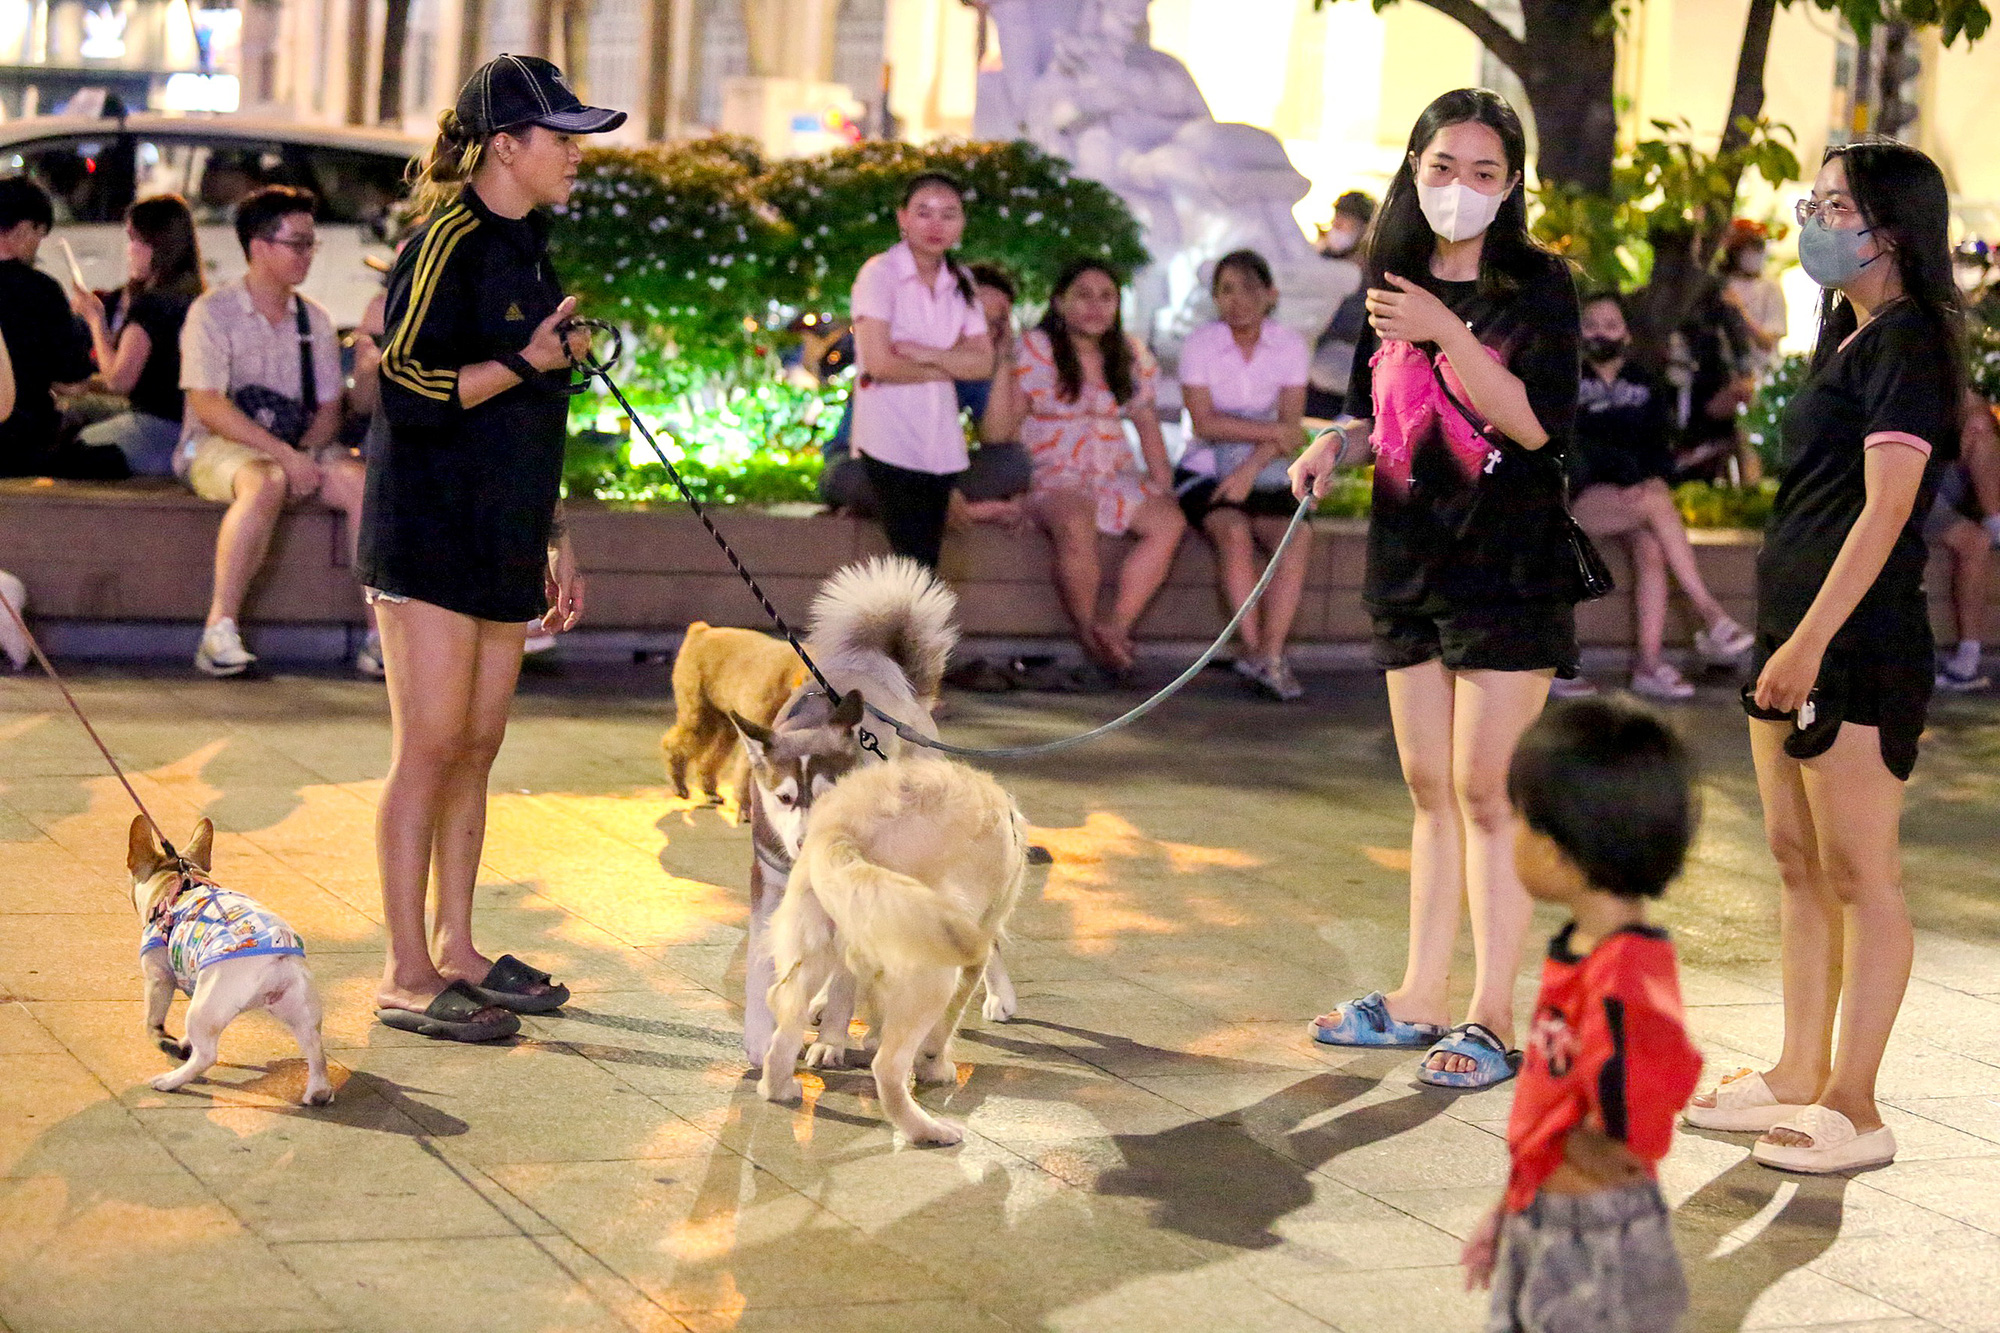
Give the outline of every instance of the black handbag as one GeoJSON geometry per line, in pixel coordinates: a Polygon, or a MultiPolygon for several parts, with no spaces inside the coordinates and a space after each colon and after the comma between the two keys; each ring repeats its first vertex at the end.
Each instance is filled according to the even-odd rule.
{"type": "MultiPolygon", "coordinates": [[[[1568,548],[1575,571],[1577,601],[1600,600],[1615,590],[1615,581],[1609,568],[1590,537],[1575,520],[1569,509],[1568,475],[1560,459],[1553,456],[1543,459],[1543,451],[1526,451],[1539,464],[1553,469],[1561,494],[1563,522],[1563,541],[1568,548]]],[[[1440,392],[1473,431],[1495,448],[1499,448],[1499,433],[1481,420],[1451,392],[1442,375],[1437,358],[1433,357],[1430,362],[1434,379],[1440,392]]]]}
{"type": "Polygon", "coordinates": [[[293,398],[261,385],[246,385],[231,391],[229,398],[247,416],[269,432],[296,448],[300,445],[319,408],[316,378],[312,362],[311,330],[302,297],[295,295],[295,315],[299,351],[302,400],[293,398]]]}

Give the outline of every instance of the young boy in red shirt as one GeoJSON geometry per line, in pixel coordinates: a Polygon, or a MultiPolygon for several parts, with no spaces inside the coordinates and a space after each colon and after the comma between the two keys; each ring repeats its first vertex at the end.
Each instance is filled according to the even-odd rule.
{"type": "Polygon", "coordinates": [[[1549,711],[1524,735],[1510,767],[1508,792],[1518,814],[1517,871],[1532,897],[1567,907],[1572,919],[1551,941],[1508,1130],[1512,1168],[1505,1195],[1464,1249],[1469,1284],[1494,1290],[1487,1333],[1671,1333],[1684,1315],[1689,1298],[1654,1169],[1671,1144],[1676,1117],[1695,1090],[1702,1061],[1684,1031],[1675,957],[1667,933],[1646,923],[1645,901],[1660,894],[1681,869],[1698,818],[1689,755],[1667,726],[1636,710],[1594,700],[1549,711]]]}

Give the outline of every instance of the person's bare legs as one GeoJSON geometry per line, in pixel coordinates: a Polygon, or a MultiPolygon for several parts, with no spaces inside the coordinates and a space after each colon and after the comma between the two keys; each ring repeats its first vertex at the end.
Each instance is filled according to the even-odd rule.
{"type": "MultiPolygon", "coordinates": [[[[1836,963],[1839,971],[1838,1041],[1828,1078],[1812,1100],[1844,1115],[1863,1133],[1883,1124],[1875,1100],[1876,1077],[1910,977],[1914,939],[1902,886],[1898,839],[1905,785],[1890,772],[1881,756],[1878,728],[1846,723],[1827,752],[1800,765],[1803,790],[1817,836],[1818,859],[1826,895],[1845,924],[1844,947],[1836,963]]],[[[1810,1136],[1775,1129],[1764,1136],[1769,1142],[1808,1147],[1810,1136]]]]}
{"type": "Polygon", "coordinates": [[[450,777],[457,765],[469,723],[480,632],[477,620],[428,603],[413,601],[379,606],[392,726],[391,765],[377,810],[376,837],[388,941],[383,978],[377,993],[377,1007],[423,1010],[447,984],[432,961],[426,929],[425,910],[435,834],[450,777]]]}
{"type": "MultiPolygon", "coordinates": [[[[1515,818],[1505,784],[1515,745],[1544,708],[1553,671],[1465,671],[1456,674],[1452,732],[1452,785],[1464,830],[1464,877],[1473,933],[1475,961],[1474,991],[1467,1019],[1487,1027],[1508,1047],[1514,1045],[1513,994],[1533,905],[1518,877],[1514,864],[1515,818]]],[[[1439,1054],[1425,1062],[1433,1071],[1470,1072],[1476,1067],[1469,1057],[1439,1054]]]]}
{"type": "MultiPolygon", "coordinates": [[[[325,504],[343,514],[347,549],[350,560],[350,570],[358,564],[358,541],[364,501],[365,466],[357,460],[342,458],[322,464],[322,479],[319,494],[325,504]]],[[[370,629],[377,627],[374,604],[367,604],[366,612],[370,629]]]]}
{"type": "Polygon", "coordinates": [[[1137,510],[1127,533],[1137,540],[1122,561],[1110,617],[1098,624],[1098,635],[1121,671],[1132,666],[1131,630],[1166,579],[1186,529],[1186,519],[1175,500],[1158,495],[1146,497],[1137,510]]]}
{"type": "MultiPolygon", "coordinates": [[[[1203,517],[1202,528],[1214,548],[1219,586],[1231,616],[1248,596],[1256,581],[1255,548],[1249,516],[1239,509],[1215,508],[1203,517]]],[[[1245,615],[1238,628],[1238,637],[1251,659],[1261,659],[1265,654],[1259,623],[1269,614],[1268,589],[1266,601],[1245,615]]]]}
{"type": "MultiPolygon", "coordinates": [[[[1452,741],[1455,701],[1453,677],[1437,659],[1386,673],[1393,731],[1402,773],[1414,806],[1410,879],[1410,920],[1406,972],[1400,985],[1386,996],[1389,1011],[1398,1021],[1442,1026],[1449,1022],[1448,982],[1464,896],[1462,825],[1452,784],[1452,741]]],[[[1330,1013],[1317,1021],[1329,1027],[1339,1019],[1330,1013]]]]}
{"type": "Polygon", "coordinates": [[[1951,599],[1958,642],[1983,640],[1991,556],[1990,542],[1984,529],[1977,523],[1961,518],[1954,522],[1940,540],[1951,556],[1951,599]]]}
{"type": "Polygon", "coordinates": [[[1094,500],[1085,492],[1067,489],[1032,492],[1029,502],[1031,512],[1050,539],[1055,567],[1055,580],[1059,598],[1089,658],[1103,664],[1107,655],[1095,632],[1097,599],[1102,573],[1098,553],[1094,500]]]}
{"type": "MultiPolygon", "coordinates": [[[[1267,588],[1260,607],[1265,655],[1271,658],[1282,657],[1301,601],[1309,570],[1312,536],[1310,524],[1302,524],[1267,588]]],[[[1290,520],[1271,517],[1253,519],[1252,527],[1259,544],[1267,551],[1276,551],[1290,520]]]]}
{"type": "Polygon", "coordinates": [[[1706,626],[1711,628],[1728,617],[1727,612],[1706,587],[1682,517],[1665,482],[1656,477],[1633,489],[1635,502],[1646,517],[1648,529],[1660,544],[1668,568],[1706,626]]]}
{"type": "MultiPolygon", "coordinates": [[[[1835,1016],[1842,983],[1845,920],[1841,905],[1831,892],[1821,871],[1820,850],[1822,843],[1806,791],[1803,765],[1785,753],[1782,745],[1792,729],[1791,722],[1749,719],[1751,745],[1767,839],[1780,876],[1781,963],[1784,1033],[1778,1062],[1762,1077],[1780,1104],[1805,1105],[1815,1099],[1831,1073],[1835,1016]]],[[[1696,1097],[1697,1106],[1714,1106],[1712,1092],[1696,1097]]]]}
{"type": "Polygon", "coordinates": [[[232,477],[233,498],[224,515],[217,539],[214,582],[206,623],[210,627],[224,619],[238,619],[249,585],[262,565],[287,501],[285,476],[276,463],[261,459],[243,464],[232,477]]]}
{"type": "Polygon", "coordinates": [[[1660,665],[1669,592],[1666,565],[1661,545],[1650,529],[1640,529],[1628,534],[1634,570],[1634,606],[1636,625],[1636,652],[1635,673],[1655,671],[1660,665]]]}
{"type": "MultiPolygon", "coordinates": [[[[524,624],[480,621],[466,735],[441,796],[432,865],[436,896],[431,945],[438,972],[447,979],[482,983],[493,962],[473,947],[472,907],[485,834],[490,769],[504,740],[527,630],[524,624]]],[[[546,993],[546,988],[536,983],[532,993],[546,993]]]]}

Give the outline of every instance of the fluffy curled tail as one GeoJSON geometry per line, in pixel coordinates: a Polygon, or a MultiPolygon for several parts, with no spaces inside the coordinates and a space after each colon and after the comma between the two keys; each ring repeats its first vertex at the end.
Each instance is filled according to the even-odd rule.
{"type": "Polygon", "coordinates": [[[810,876],[815,896],[837,925],[841,936],[850,946],[861,944],[884,964],[917,967],[969,967],[983,963],[990,943],[978,919],[920,880],[870,862],[854,839],[837,835],[808,839],[802,854],[802,869],[810,876]]]}
{"type": "Polygon", "coordinates": [[[956,595],[930,571],[907,557],[879,556],[836,572],[821,588],[812,605],[812,647],[832,660],[857,651],[880,651],[897,664],[920,696],[936,695],[959,634],[954,622],[956,595]]]}

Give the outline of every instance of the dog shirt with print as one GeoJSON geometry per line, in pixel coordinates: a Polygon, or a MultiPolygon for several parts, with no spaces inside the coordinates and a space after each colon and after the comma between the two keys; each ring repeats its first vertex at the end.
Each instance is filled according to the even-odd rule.
{"type": "Polygon", "coordinates": [[[261,955],[305,955],[300,938],[284,921],[243,894],[212,885],[194,883],[148,925],[142,937],[141,954],[160,948],[168,951],[170,967],[180,990],[192,996],[199,971],[223,959],[261,955]]]}

